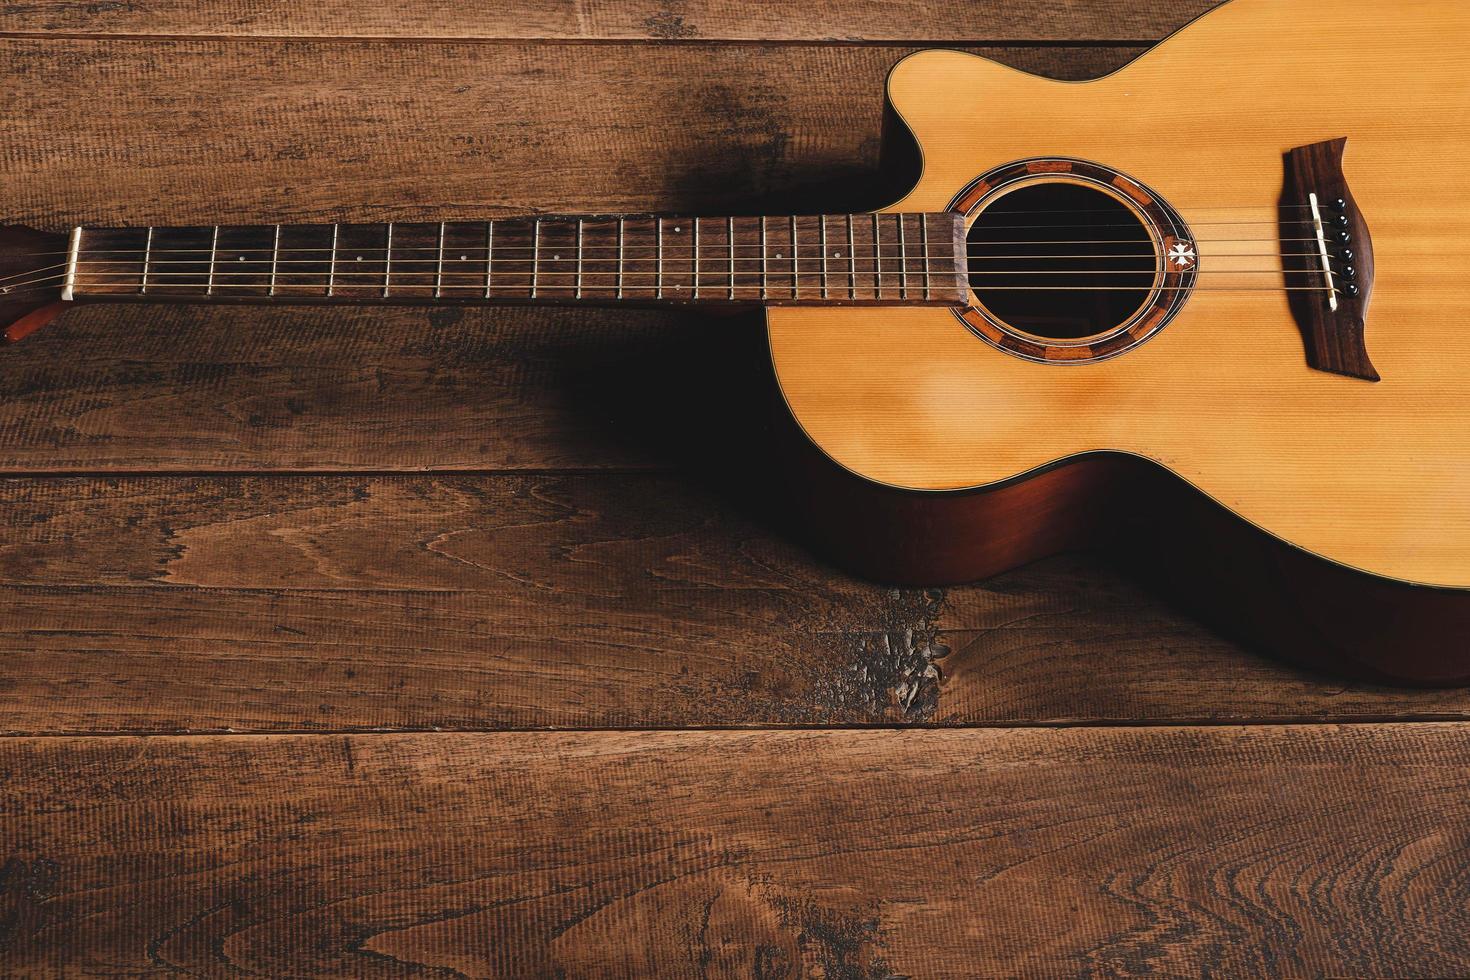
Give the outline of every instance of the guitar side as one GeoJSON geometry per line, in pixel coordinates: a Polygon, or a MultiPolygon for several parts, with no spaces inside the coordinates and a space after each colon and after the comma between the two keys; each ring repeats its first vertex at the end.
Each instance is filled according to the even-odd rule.
{"type": "Polygon", "coordinates": [[[1283,185],[1282,154],[1293,147],[1347,136],[1347,173],[1372,226],[1380,263],[1366,343],[1384,378],[1377,384],[1311,369],[1284,292],[1209,290],[1210,273],[1246,268],[1260,247],[1201,234],[1200,287],[1179,316],[1147,344],[1109,361],[1043,366],[994,350],[941,311],[770,311],[772,357],[785,401],[804,434],[829,460],[805,471],[828,498],[809,515],[830,525],[820,536],[868,575],[907,582],[974,579],[1068,547],[1119,544],[1228,632],[1293,658],[1406,683],[1470,681],[1470,358],[1455,267],[1468,256],[1463,216],[1470,200],[1454,172],[1453,148],[1470,142],[1470,86],[1454,41],[1470,32],[1470,15],[1449,5],[1412,3],[1385,25],[1381,6],[1357,0],[1285,7],[1267,0],[1234,0],[1123,70],[1096,82],[1059,84],[954,52],[921,53],[894,70],[889,98],[921,148],[923,172],[899,207],[944,208],[977,173],[1010,160],[1052,155],[1099,161],[1144,178],[1196,225],[1273,221],[1283,185]],[[1356,69],[1314,77],[1314,65],[1327,56],[1356,69]],[[842,513],[867,530],[855,545],[835,523],[842,513]]]}

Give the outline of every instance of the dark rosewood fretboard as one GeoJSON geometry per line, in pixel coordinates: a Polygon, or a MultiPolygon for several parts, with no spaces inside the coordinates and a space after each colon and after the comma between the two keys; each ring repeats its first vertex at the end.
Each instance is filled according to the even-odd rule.
{"type": "Polygon", "coordinates": [[[628,216],[564,216],[436,223],[74,229],[67,250],[67,298],[106,297],[164,300],[402,302],[596,302],[619,301],[730,304],[912,304],[961,305],[965,302],[964,230],[959,214],[932,213],[708,218],[628,216]]]}

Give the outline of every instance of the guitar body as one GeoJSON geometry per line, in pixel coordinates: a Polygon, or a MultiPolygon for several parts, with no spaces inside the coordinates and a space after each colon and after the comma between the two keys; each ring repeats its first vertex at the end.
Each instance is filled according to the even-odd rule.
{"type": "Polygon", "coordinates": [[[871,575],[910,582],[975,579],[1064,548],[1118,542],[1228,631],[1295,659],[1400,681],[1443,684],[1470,680],[1470,348],[1466,264],[1470,259],[1470,190],[1463,167],[1470,136],[1469,5],[1422,0],[1386,5],[1373,0],[1232,0],[1115,74],[1085,84],[1048,81],[957,51],[928,51],[906,58],[891,74],[887,96],[923,158],[917,183],[895,210],[963,210],[1015,161],[1042,161],[1032,179],[1069,179],[1064,161],[1088,161],[1134,179],[1188,222],[1194,287],[1161,329],[1119,353],[1090,358],[1069,343],[1017,352],[944,308],[780,308],[767,311],[771,353],[782,396],[803,433],[835,466],[808,472],[825,538],[871,575]],[[1307,262],[1317,243],[1314,227],[1280,232],[1287,151],[1347,138],[1340,167],[1371,235],[1371,297],[1361,331],[1367,357],[1356,375],[1310,365],[1292,292],[1248,285],[1279,283],[1294,241],[1307,262]]]}

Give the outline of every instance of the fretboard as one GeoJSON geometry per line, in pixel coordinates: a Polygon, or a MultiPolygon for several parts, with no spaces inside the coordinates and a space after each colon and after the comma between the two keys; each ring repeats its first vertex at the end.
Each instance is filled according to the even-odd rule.
{"type": "Polygon", "coordinates": [[[963,305],[966,296],[963,227],[958,214],[887,213],[788,217],[562,216],[434,223],[74,229],[67,254],[66,297],[269,302],[491,302],[604,303],[613,301],[730,304],[963,305]]]}

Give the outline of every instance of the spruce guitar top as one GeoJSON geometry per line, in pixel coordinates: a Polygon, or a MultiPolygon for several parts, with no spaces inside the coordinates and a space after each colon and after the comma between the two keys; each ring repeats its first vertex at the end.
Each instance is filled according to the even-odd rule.
{"type": "Polygon", "coordinates": [[[0,229],[0,315],[11,341],[26,337],[75,302],[708,304],[764,306],[776,378],[792,418],[833,466],[810,464],[803,483],[815,532],[871,576],[909,582],[976,578],[1067,546],[1117,542],[1227,630],[1283,653],[1345,670],[1422,684],[1470,681],[1470,331],[1466,325],[1470,206],[1463,161],[1470,144],[1470,5],[1432,0],[1232,0],[1125,68],[1090,83],[1056,83],[953,50],[919,52],[894,67],[887,92],[898,136],[911,139],[911,190],[880,212],[770,217],[554,216],[416,224],[0,229]]]}

